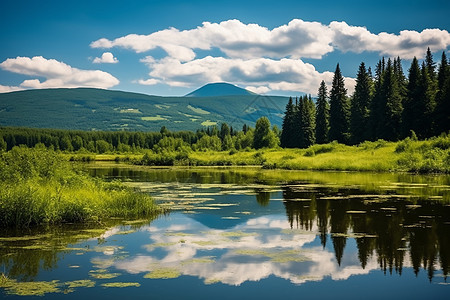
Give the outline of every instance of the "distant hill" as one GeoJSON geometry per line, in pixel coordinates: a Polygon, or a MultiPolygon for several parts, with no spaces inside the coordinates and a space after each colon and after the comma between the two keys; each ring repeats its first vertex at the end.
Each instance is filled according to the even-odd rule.
{"type": "Polygon", "coordinates": [[[162,125],[173,131],[184,130],[190,130],[194,131],[205,126],[218,125],[224,121],[235,128],[242,128],[243,124],[254,126],[257,119],[262,116],[268,116],[272,123],[281,126],[283,114],[288,100],[286,97],[268,96],[262,96],[254,94],[227,96],[216,96],[164,97],[117,91],[87,88],[77,88],[75,89],[52,89],[30,90],[7,93],[0,93],[0,126],[17,126],[39,128],[49,128],[91,130],[120,130],[143,131],[159,131],[162,125]]]}
{"type": "Polygon", "coordinates": [[[194,91],[186,95],[185,97],[208,97],[225,96],[248,95],[257,95],[247,90],[228,83],[209,83],[194,91]]]}

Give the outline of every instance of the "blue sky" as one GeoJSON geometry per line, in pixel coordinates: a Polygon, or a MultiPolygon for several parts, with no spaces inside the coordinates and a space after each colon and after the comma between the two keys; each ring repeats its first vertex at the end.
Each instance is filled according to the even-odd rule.
{"type": "Polygon", "coordinates": [[[316,93],[321,79],[329,83],[338,62],[346,79],[347,88],[352,91],[357,68],[361,61],[372,67],[382,57],[401,56],[406,72],[413,55],[422,58],[429,45],[438,62],[442,52],[450,50],[450,1],[444,1],[303,1],[172,1],[42,1],[2,0],[0,4],[0,19],[1,25],[0,46],[0,93],[23,89],[88,86],[158,95],[183,95],[209,82],[227,81],[260,93],[276,95],[294,95],[301,92],[316,93]]]}

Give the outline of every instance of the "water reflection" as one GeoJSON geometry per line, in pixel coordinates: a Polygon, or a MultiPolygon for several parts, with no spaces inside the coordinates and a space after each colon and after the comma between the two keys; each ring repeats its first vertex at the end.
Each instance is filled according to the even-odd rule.
{"type": "MultiPolygon", "coordinates": [[[[200,279],[207,285],[219,283],[229,286],[241,286],[245,283],[280,278],[294,285],[328,280],[343,280],[355,275],[364,275],[370,279],[376,272],[404,278],[406,272],[420,277],[424,272],[432,283],[445,283],[450,265],[450,214],[448,177],[428,177],[388,174],[330,174],[328,181],[324,174],[288,172],[283,174],[251,170],[216,170],[99,168],[91,171],[97,176],[130,180],[129,184],[151,193],[160,204],[173,208],[171,213],[158,219],[134,225],[126,224],[119,220],[100,229],[90,228],[54,228],[54,232],[28,232],[29,239],[9,239],[6,233],[0,240],[0,266],[10,277],[20,280],[39,280],[61,276],[68,280],[88,279],[97,283],[118,280],[148,286],[150,280],[167,279],[182,281],[189,276],[200,279]],[[67,273],[67,265],[79,267],[76,273],[67,273]]],[[[10,236],[21,235],[17,231],[10,236]]]]}

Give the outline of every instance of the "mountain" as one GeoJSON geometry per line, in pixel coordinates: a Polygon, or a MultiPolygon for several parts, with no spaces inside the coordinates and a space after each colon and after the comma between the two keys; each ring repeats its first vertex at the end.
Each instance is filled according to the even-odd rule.
{"type": "Polygon", "coordinates": [[[120,130],[143,131],[159,131],[162,125],[173,131],[184,130],[194,131],[206,126],[219,125],[225,122],[237,129],[241,129],[244,123],[253,127],[257,119],[262,116],[268,116],[271,123],[281,127],[282,119],[288,99],[284,97],[270,96],[261,96],[256,94],[228,96],[224,95],[218,96],[163,97],[127,92],[87,88],[77,88],[73,89],[48,89],[20,91],[0,94],[0,126],[15,126],[39,128],[50,128],[88,130],[120,130]]]}
{"type": "Polygon", "coordinates": [[[228,83],[209,83],[194,91],[184,96],[187,97],[206,97],[227,96],[251,95],[257,95],[247,90],[228,83]]]}

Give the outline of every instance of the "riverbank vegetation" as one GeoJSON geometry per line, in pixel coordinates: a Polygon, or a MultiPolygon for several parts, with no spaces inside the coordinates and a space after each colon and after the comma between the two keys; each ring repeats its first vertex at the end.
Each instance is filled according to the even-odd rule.
{"type": "Polygon", "coordinates": [[[74,167],[61,155],[54,151],[39,147],[30,149],[25,147],[14,147],[11,151],[0,153],[0,227],[26,227],[34,225],[46,224],[98,221],[111,217],[135,218],[152,216],[161,211],[149,196],[126,187],[118,182],[105,182],[91,177],[74,167]]]}

